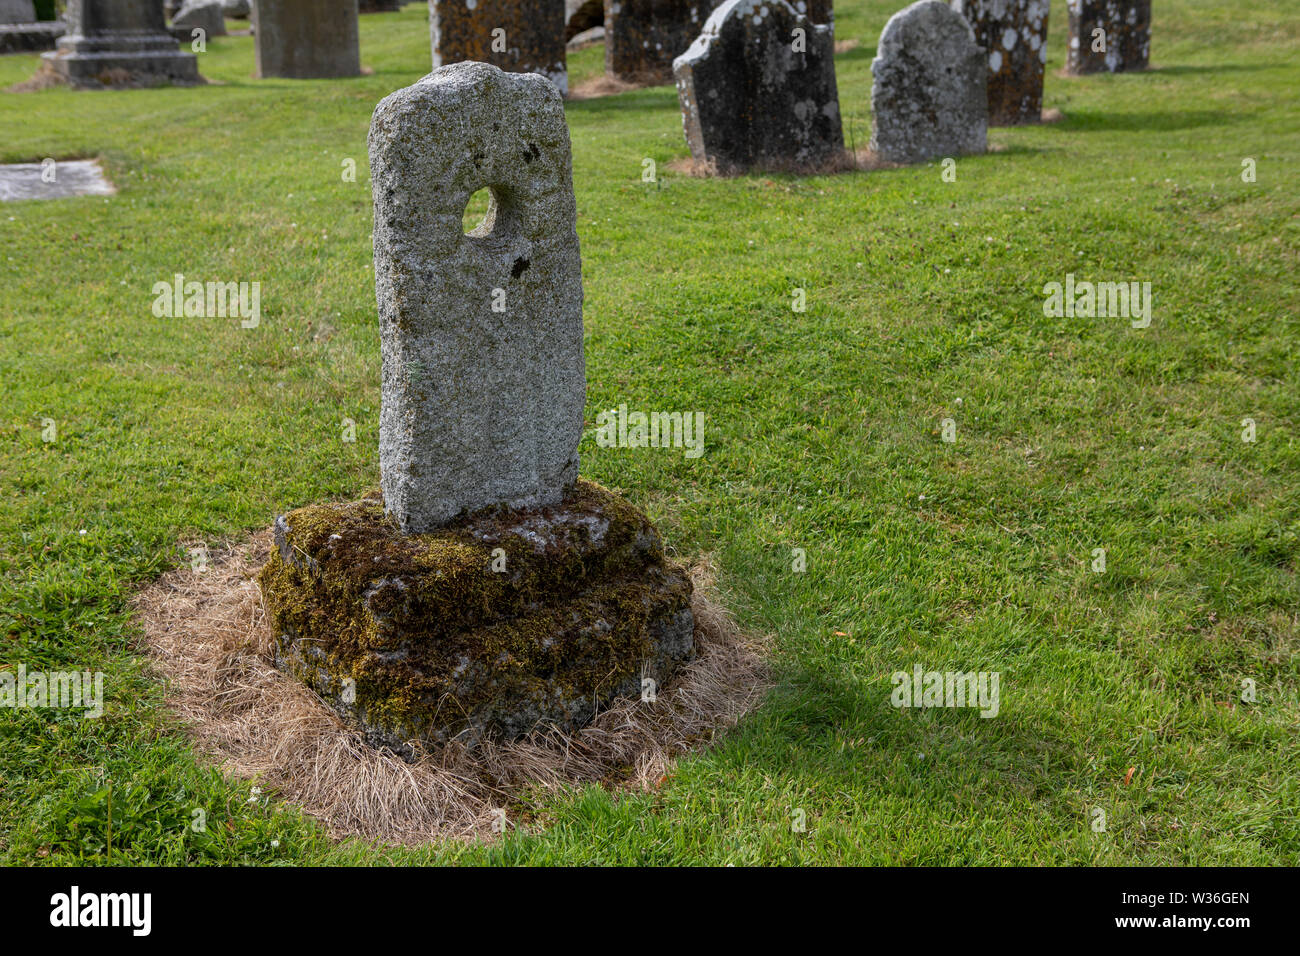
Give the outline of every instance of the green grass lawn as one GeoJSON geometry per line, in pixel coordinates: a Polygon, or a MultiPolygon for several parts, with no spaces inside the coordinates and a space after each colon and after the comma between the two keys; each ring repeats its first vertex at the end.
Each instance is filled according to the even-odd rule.
{"type": "MultiPolygon", "coordinates": [[[[365,135],[376,102],[429,70],[424,7],[362,18],[363,78],[333,81],[254,81],[251,38],[216,38],[199,60],[210,87],[121,92],[0,94],[0,162],[98,156],[120,191],[115,197],[0,204],[0,664],[106,672],[107,712],[97,721],[49,710],[0,710],[0,859],[7,863],[1292,864],[1300,863],[1300,494],[1299,278],[1300,274],[1300,12],[1291,0],[1156,2],[1151,72],[1064,79],[1065,4],[1054,4],[1045,104],[1066,114],[1056,125],[990,131],[994,153],[959,160],[957,182],[943,182],[940,164],[820,177],[681,178],[664,169],[687,152],[672,86],[568,104],[585,279],[589,430],[602,408],[703,411],[707,452],[599,448],[587,431],[581,470],[647,509],[677,555],[712,554],[725,598],[747,630],[772,635],[775,687],[759,710],[648,795],[586,790],[537,802],[534,828],[496,843],[399,850],[331,840],[296,809],[210,768],[171,718],[139,652],[126,604],[134,590],[187,558],[181,543],[234,541],[293,506],[354,495],[378,482],[379,355],[365,135]],[[154,318],[152,285],[178,272],[191,279],[262,282],[262,321],[154,318]],[[999,672],[1001,712],[893,708],[891,672],[924,669],[999,672]],[[1135,330],[1126,319],[1045,318],[1043,286],[1077,279],[1151,282],[1152,326],[1135,330]],[[659,164],[659,186],[641,182],[643,158],[659,164]],[[357,443],[342,442],[343,418],[357,422],[357,443]],[[1257,182],[1241,181],[1245,157],[1257,160],[1257,182]],[[806,289],[807,311],[792,311],[792,289],[806,289]],[[794,548],[806,549],[807,572],[792,571],[794,548]],[[1106,549],[1106,572],[1091,572],[1095,548],[1106,549]],[[195,808],[207,813],[207,832],[189,828],[195,808]]],[[[881,27],[903,0],[839,0],[836,37],[861,43],[836,58],[845,131],[859,147],[870,137],[870,63],[881,27]]],[[[0,57],[0,89],[28,78],[36,56],[0,57]]],[[[602,47],[571,57],[573,83],[600,72],[602,47]]]]}

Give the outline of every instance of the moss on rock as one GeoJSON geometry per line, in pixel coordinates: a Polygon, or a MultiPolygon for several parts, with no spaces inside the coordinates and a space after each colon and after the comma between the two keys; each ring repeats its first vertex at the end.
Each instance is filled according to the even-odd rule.
{"type": "Polygon", "coordinates": [[[411,741],[439,743],[455,737],[471,742],[485,733],[514,738],[547,721],[574,730],[613,697],[639,692],[643,676],[663,684],[694,651],[690,582],[682,570],[665,561],[659,537],[645,515],[616,494],[581,479],[559,505],[528,510],[487,509],[425,534],[404,535],[387,515],[377,492],[355,502],[305,507],[276,520],[277,551],[258,576],[275,635],[276,665],[300,678],[373,742],[409,755],[411,741]]]}

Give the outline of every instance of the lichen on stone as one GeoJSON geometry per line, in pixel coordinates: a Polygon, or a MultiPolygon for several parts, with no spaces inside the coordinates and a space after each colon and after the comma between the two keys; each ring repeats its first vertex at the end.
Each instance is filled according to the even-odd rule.
{"type": "Polygon", "coordinates": [[[414,741],[435,745],[454,738],[471,744],[484,735],[518,737],[548,722],[571,730],[591,719],[598,707],[615,697],[639,692],[644,676],[662,685],[693,652],[694,624],[690,609],[691,587],[684,571],[664,559],[661,541],[646,516],[622,498],[592,482],[580,480],[558,505],[522,510],[487,508],[428,533],[404,535],[387,515],[377,492],[353,502],[307,506],[281,517],[276,524],[277,550],[258,577],[274,632],[276,665],[302,680],[373,743],[409,755],[414,741]]]}

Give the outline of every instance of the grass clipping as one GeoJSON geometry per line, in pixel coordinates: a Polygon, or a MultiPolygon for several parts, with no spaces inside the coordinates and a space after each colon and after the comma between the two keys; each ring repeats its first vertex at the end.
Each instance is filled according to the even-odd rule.
{"type": "Polygon", "coordinates": [[[191,729],[199,749],[215,758],[226,772],[257,780],[323,823],[334,837],[354,836],[406,846],[451,839],[492,839],[500,829],[501,809],[510,820],[527,811],[531,796],[593,783],[644,790],[658,786],[679,754],[707,743],[716,731],[732,726],[756,704],[768,685],[759,645],[744,636],[726,611],[709,596],[714,582],[707,563],[692,567],[697,656],[651,704],[621,699],[576,734],[542,729],[512,742],[491,742],[472,751],[455,744],[422,753],[413,763],[369,746],[310,690],[272,665],[270,628],[254,576],[269,557],[272,541],[269,529],[244,544],[212,556],[204,572],[183,568],[169,572],[136,596],[135,607],[147,650],[167,686],[167,704],[191,729]]]}

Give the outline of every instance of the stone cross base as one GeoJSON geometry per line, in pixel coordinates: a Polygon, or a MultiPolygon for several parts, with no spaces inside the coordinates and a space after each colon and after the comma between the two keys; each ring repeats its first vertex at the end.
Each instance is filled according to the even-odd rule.
{"type": "Polygon", "coordinates": [[[642,698],[645,687],[661,688],[695,651],[691,584],[684,571],[665,560],[658,535],[642,512],[602,487],[583,480],[557,505],[524,510],[489,508],[429,533],[406,535],[387,518],[379,494],[352,503],[312,506],[284,515],[276,524],[277,551],[258,577],[274,634],[276,665],[305,683],[372,744],[411,758],[418,743],[436,745],[455,739],[470,746],[485,737],[517,738],[547,724],[574,731],[617,696],[642,698]]]}

